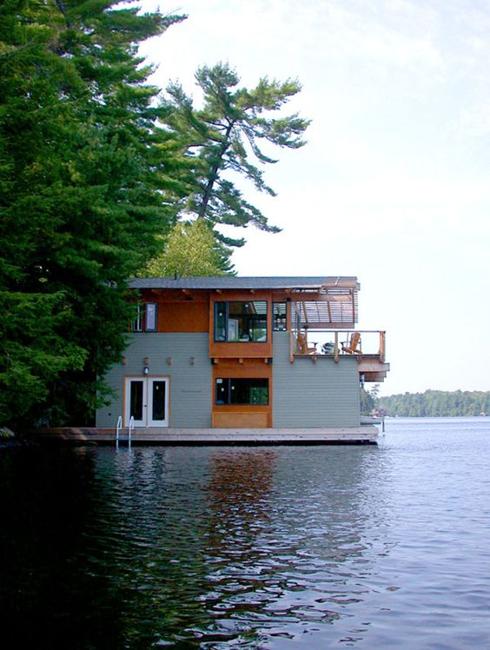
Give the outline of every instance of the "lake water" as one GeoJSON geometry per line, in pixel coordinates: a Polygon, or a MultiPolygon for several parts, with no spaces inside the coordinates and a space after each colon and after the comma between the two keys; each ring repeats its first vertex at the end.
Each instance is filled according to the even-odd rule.
{"type": "Polygon", "coordinates": [[[281,447],[153,447],[126,449],[101,448],[5,450],[0,453],[0,631],[2,648],[40,647],[73,649],[126,648],[219,648],[310,649],[335,647],[461,650],[490,647],[490,418],[389,419],[379,446],[281,447]]]}

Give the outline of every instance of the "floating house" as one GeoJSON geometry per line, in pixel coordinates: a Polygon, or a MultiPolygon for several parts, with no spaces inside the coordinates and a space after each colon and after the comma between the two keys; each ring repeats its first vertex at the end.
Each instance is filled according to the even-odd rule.
{"type": "Polygon", "coordinates": [[[133,323],[130,341],[121,363],[112,367],[105,379],[116,395],[112,402],[97,411],[94,433],[101,440],[106,436],[113,438],[117,420],[123,431],[131,426],[134,441],[171,442],[307,443],[376,442],[377,427],[362,425],[360,413],[360,384],[383,381],[389,369],[385,359],[385,331],[356,331],[359,283],[355,277],[224,277],[164,278],[135,279],[130,283],[139,299],[138,315],[133,323]]]}

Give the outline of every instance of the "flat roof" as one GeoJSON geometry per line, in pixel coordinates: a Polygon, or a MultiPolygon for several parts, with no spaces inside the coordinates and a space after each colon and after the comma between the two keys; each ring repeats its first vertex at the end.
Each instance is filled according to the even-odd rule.
{"type": "Polygon", "coordinates": [[[286,289],[309,290],[344,288],[360,289],[357,277],[353,276],[231,276],[200,276],[175,279],[166,277],[162,278],[138,278],[130,280],[129,287],[136,289],[190,289],[199,290],[228,289],[232,290],[245,289],[286,289]]]}

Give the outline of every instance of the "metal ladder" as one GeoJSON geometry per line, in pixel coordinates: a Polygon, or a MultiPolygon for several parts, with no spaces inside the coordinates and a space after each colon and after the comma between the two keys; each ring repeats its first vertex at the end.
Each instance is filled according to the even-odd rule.
{"type": "Polygon", "coordinates": [[[128,449],[132,448],[131,447],[131,442],[132,434],[134,431],[135,425],[133,416],[131,416],[130,419],[128,427],[128,449]]]}
{"type": "MultiPolygon", "coordinates": [[[[116,442],[116,449],[119,448],[120,436],[123,427],[122,420],[122,416],[119,416],[117,420],[116,427],[116,432],[115,436],[116,442]]],[[[135,424],[133,415],[131,416],[128,427],[128,435],[127,439],[128,445],[128,449],[131,449],[132,435],[134,432],[135,424]]]]}
{"type": "Polygon", "coordinates": [[[116,441],[116,449],[120,448],[119,447],[119,440],[120,434],[122,427],[122,416],[120,415],[117,420],[116,427],[115,439],[116,441]]]}

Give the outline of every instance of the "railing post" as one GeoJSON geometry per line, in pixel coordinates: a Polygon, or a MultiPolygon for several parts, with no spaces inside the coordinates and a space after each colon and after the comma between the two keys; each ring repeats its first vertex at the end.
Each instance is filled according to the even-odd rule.
{"type": "Polygon", "coordinates": [[[295,339],[294,334],[292,329],[290,330],[289,349],[289,359],[290,363],[294,363],[294,341],[295,339]]]}
{"type": "Polygon", "coordinates": [[[334,340],[334,362],[338,364],[339,358],[339,340],[338,331],[335,331],[334,340]]]}
{"type": "Polygon", "coordinates": [[[380,341],[379,352],[380,360],[383,364],[384,363],[385,359],[385,336],[386,332],[385,331],[380,331],[379,333],[380,337],[380,341]]]}

